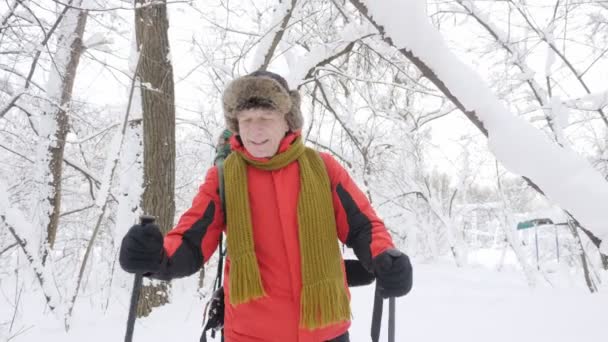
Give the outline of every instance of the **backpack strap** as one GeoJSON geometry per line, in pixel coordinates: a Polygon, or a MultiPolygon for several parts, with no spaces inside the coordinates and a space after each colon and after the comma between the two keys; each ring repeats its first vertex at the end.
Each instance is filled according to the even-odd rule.
{"type": "MultiPolygon", "coordinates": [[[[223,234],[219,235],[219,257],[216,277],[213,289],[214,291],[212,300],[210,301],[211,307],[215,312],[213,312],[213,318],[209,317],[208,321],[206,316],[203,321],[207,320],[207,323],[203,329],[200,342],[207,342],[206,332],[211,329],[211,337],[215,339],[215,332],[214,327],[219,324],[223,327],[223,318],[224,312],[222,283],[223,265],[226,252],[223,247],[223,234]]],[[[224,219],[226,219],[225,202],[224,167],[224,161],[231,152],[229,140],[233,133],[226,128],[222,133],[216,147],[216,155],[214,160],[214,164],[217,168],[218,173],[219,193],[222,211],[224,214],[224,219]]],[[[223,328],[221,330],[221,341],[224,340],[223,328]]],[[[208,312],[206,307],[205,312],[208,312]]]]}
{"type": "MultiPolygon", "coordinates": [[[[224,219],[226,218],[225,203],[225,198],[224,167],[224,161],[231,152],[229,141],[230,137],[234,134],[229,130],[225,129],[222,134],[216,150],[216,156],[214,162],[218,170],[219,190],[222,211],[224,214],[224,219]]],[[[214,286],[214,290],[219,289],[222,285],[222,278],[223,262],[226,252],[223,247],[223,234],[220,234],[219,241],[219,250],[220,254],[218,264],[216,283],[214,286]]]]}

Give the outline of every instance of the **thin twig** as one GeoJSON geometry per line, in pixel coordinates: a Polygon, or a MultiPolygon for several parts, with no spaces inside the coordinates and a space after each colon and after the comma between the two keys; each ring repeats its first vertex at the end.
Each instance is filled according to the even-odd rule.
{"type": "Polygon", "coordinates": [[[16,246],[19,244],[16,242],[6,247],[1,251],[0,252],[0,256],[4,253],[16,246]]]}
{"type": "Polygon", "coordinates": [[[55,306],[51,304],[51,298],[50,294],[46,293],[43,274],[36,262],[34,258],[30,253],[27,248],[27,241],[21,238],[17,233],[13,227],[6,221],[6,217],[4,215],[0,215],[0,223],[5,225],[13,236],[25,255],[28,261],[32,267],[35,275],[40,285],[47,304],[51,311],[55,311],[55,306]]]}
{"type": "MultiPolygon", "coordinates": [[[[101,212],[97,219],[97,221],[90,239],[89,239],[85,253],[80,267],[74,292],[70,300],[68,312],[65,318],[64,325],[69,329],[69,322],[79,291],[88,260],[97,235],[100,229],[102,220],[105,215],[106,209],[109,202],[110,194],[110,190],[106,196],[100,209],[101,212]]],[[[142,55],[139,54],[132,78],[128,102],[122,126],[120,146],[122,147],[129,117],[131,110],[134,91],[142,55]]],[[[107,181],[109,182],[108,187],[110,187],[118,162],[118,155],[110,162],[113,164],[107,181]]]]}

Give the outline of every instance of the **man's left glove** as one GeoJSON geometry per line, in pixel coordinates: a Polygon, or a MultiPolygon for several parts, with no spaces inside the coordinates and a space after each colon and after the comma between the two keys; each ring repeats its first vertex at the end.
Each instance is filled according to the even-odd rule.
{"type": "Polygon", "coordinates": [[[380,293],[383,298],[404,296],[411,290],[412,284],[412,267],[408,256],[397,249],[391,248],[376,256],[372,261],[373,270],[376,276],[377,287],[380,293]]]}

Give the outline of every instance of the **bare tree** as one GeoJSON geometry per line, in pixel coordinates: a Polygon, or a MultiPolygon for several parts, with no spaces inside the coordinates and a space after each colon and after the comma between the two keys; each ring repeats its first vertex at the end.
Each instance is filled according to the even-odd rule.
{"type": "MultiPolygon", "coordinates": [[[[138,73],[140,83],[143,115],[144,157],[144,175],[143,212],[157,216],[159,225],[166,233],[172,226],[175,213],[174,191],[175,185],[175,107],[173,69],[171,64],[168,34],[169,24],[168,23],[166,1],[136,0],[135,4],[141,6],[135,9],[136,40],[140,53],[141,62],[138,73]]],[[[145,286],[142,290],[138,308],[138,315],[146,316],[156,307],[168,303],[167,282],[145,286]]]]}
{"type": "MultiPolygon", "coordinates": [[[[488,16],[475,6],[473,3],[457,0],[467,14],[474,18],[484,29],[511,57],[510,62],[524,74],[530,74],[532,70],[525,61],[526,53],[520,50],[518,46],[510,41],[518,38],[509,37],[490,21],[488,16]]],[[[545,119],[555,141],[561,146],[566,146],[570,145],[564,138],[561,126],[556,118],[560,113],[552,113],[553,107],[549,105],[551,101],[552,88],[551,87],[552,81],[550,77],[546,75],[546,82],[548,89],[545,89],[530,75],[525,81],[537,102],[545,114],[545,119]]],[[[547,34],[536,28],[530,16],[519,4],[509,1],[510,4],[516,7],[518,13],[523,17],[526,24],[530,26],[531,30],[556,53],[586,92],[590,94],[590,90],[583,78],[583,73],[577,72],[572,62],[568,60],[565,53],[558,48],[555,42],[547,37],[547,34]]],[[[578,221],[571,217],[571,226],[582,230],[598,248],[601,242],[590,232],[579,224],[578,221]]],[[[604,269],[608,270],[608,256],[604,254],[600,253],[600,255],[604,269]]],[[[605,115],[600,107],[597,111],[603,122],[607,123],[605,115]]],[[[561,2],[557,1],[553,17],[552,24],[555,20],[560,3],[561,2]]],[[[588,279],[587,265],[586,261],[583,259],[583,265],[585,269],[585,277],[588,279]]],[[[586,280],[591,292],[595,291],[589,280],[586,280]]],[[[575,240],[581,244],[581,239],[576,231],[575,240]]],[[[586,68],[590,69],[593,63],[586,68]]]]}
{"type": "MultiPolygon", "coordinates": [[[[87,10],[71,10],[76,12],[76,22],[69,22],[65,24],[74,27],[67,27],[58,38],[58,51],[55,59],[56,63],[51,67],[56,68],[52,74],[59,79],[60,85],[52,85],[60,87],[53,90],[59,97],[49,99],[57,104],[50,108],[53,112],[45,114],[55,119],[57,129],[52,139],[53,143],[49,145],[49,152],[50,156],[48,167],[52,176],[51,184],[53,191],[48,199],[49,205],[52,209],[47,227],[46,241],[49,248],[53,248],[55,242],[61,209],[61,185],[63,170],[63,159],[67,134],[69,130],[69,120],[68,113],[78,66],[83,50],[83,38],[88,14],[87,10]]],[[[46,259],[48,251],[45,247],[42,259],[43,265],[46,259]]],[[[73,4],[78,7],[83,2],[79,0],[73,4]]]]}
{"type": "MultiPolygon", "coordinates": [[[[406,58],[419,68],[423,75],[430,81],[465,114],[468,119],[486,136],[488,136],[488,131],[474,110],[468,110],[462,102],[424,60],[414,54],[412,51],[405,48],[399,48],[398,51],[406,58]]],[[[383,26],[373,18],[369,14],[366,6],[358,0],[349,1],[376,27],[389,45],[396,47],[391,38],[387,36],[383,26]]],[[[523,178],[527,181],[528,185],[541,194],[545,195],[541,188],[530,179],[524,175],[523,178]]],[[[601,240],[588,230],[585,230],[598,249],[600,248],[601,240]]],[[[577,78],[580,80],[580,75],[577,74],[577,78]]],[[[606,257],[602,256],[603,260],[606,257]]]]}

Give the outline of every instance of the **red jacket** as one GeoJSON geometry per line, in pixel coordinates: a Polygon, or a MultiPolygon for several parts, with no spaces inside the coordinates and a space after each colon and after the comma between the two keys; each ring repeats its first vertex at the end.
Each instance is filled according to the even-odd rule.
{"type": "MultiPolygon", "coordinates": [[[[273,171],[266,171],[248,166],[247,173],[255,248],[264,287],[268,297],[232,307],[229,298],[230,259],[226,260],[224,284],[225,294],[225,342],[317,342],[329,340],[342,334],[348,329],[350,323],[344,323],[310,331],[299,327],[301,272],[297,218],[297,201],[299,190],[299,167],[296,161],[283,168],[273,171]]],[[[224,217],[218,192],[218,177],[217,168],[211,167],[190,208],[181,217],[177,225],[167,235],[164,242],[165,252],[162,271],[152,276],[157,278],[168,279],[194,274],[211,257],[217,247],[221,232],[225,231],[224,217]]],[[[319,153],[326,165],[332,188],[333,204],[340,241],[353,249],[364,266],[371,270],[371,259],[394,245],[382,221],[378,218],[367,199],[340,164],[327,153],[319,153]]],[[[300,133],[293,133],[286,136],[280,144],[279,152],[285,151],[300,133]]],[[[232,137],[231,148],[247,153],[237,137],[232,137]]]]}

